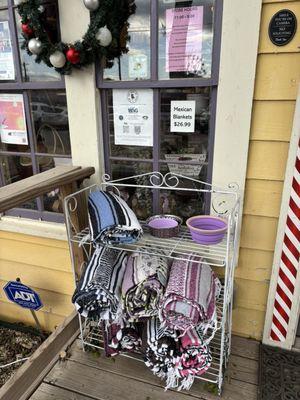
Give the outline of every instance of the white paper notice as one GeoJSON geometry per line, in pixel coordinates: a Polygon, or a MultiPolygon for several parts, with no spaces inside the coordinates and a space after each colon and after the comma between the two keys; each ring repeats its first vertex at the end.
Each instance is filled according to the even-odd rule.
{"type": "Polygon", "coordinates": [[[114,122],[115,144],[120,145],[147,146],[153,146],[153,92],[151,89],[133,90],[123,90],[113,89],[113,104],[114,122]]]}
{"type": "Polygon", "coordinates": [[[2,143],[13,144],[28,145],[28,141],[27,134],[25,114],[24,110],[23,95],[21,94],[0,94],[0,135],[2,143]]]}
{"type": "Polygon", "coordinates": [[[170,132],[194,132],[195,130],[195,101],[171,101],[171,115],[170,132]]]}
{"type": "Polygon", "coordinates": [[[8,21],[2,21],[0,24],[0,80],[15,80],[15,75],[13,55],[8,21]]]}

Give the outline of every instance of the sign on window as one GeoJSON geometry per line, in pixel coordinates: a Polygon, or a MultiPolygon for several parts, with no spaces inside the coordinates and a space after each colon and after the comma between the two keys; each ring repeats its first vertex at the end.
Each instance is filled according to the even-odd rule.
{"type": "Polygon", "coordinates": [[[26,126],[26,122],[24,109],[23,94],[0,94],[0,135],[2,143],[24,145],[28,145],[27,131],[26,126]]]}

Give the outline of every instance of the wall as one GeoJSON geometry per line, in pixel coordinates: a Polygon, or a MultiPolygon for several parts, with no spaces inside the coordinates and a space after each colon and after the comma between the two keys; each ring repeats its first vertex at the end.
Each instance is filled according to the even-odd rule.
{"type": "Polygon", "coordinates": [[[0,319],[14,322],[20,321],[33,326],[34,322],[33,318],[29,310],[25,310],[18,306],[8,301],[3,291],[3,286],[10,280],[15,280],[18,276],[23,283],[35,289],[39,294],[45,306],[37,312],[38,318],[44,329],[51,331],[62,322],[64,318],[72,312],[73,308],[70,298],[74,290],[73,276],[71,272],[71,266],[68,245],[66,241],[41,238],[28,235],[0,231],[0,319]]]}
{"type": "Polygon", "coordinates": [[[258,58],[253,106],[250,142],[245,193],[239,267],[236,272],[237,300],[237,307],[234,312],[233,327],[234,332],[240,335],[253,337],[261,339],[264,325],[266,307],[277,229],[289,143],[292,127],[295,104],[300,77],[300,55],[298,47],[300,43],[300,31],[299,26],[295,37],[288,45],[281,47],[274,46],[268,38],[268,27],[271,17],[279,10],[285,8],[292,10],[298,18],[298,25],[300,21],[300,1],[263,0],[258,58]]]}

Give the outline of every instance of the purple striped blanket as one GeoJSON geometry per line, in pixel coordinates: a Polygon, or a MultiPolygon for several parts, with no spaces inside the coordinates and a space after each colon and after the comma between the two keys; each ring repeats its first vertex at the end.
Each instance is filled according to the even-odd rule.
{"type": "Polygon", "coordinates": [[[210,329],[215,331],[217,322],[216,303],[216,298],[219,294],[220,290],[220,282],[208,264],[204,259],[200,259],[191,254],[185,261],[175,260],[171,267],[169,279],[165,294],[160,304],[160,318],[165,326],[178,330],[184,333],[189,329],[196,327],[201,328],[204,334],[210,329]]]}

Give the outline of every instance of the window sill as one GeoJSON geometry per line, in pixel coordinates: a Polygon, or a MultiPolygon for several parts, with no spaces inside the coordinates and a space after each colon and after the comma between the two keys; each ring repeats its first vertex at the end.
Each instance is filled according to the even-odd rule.
{"type": "Polygon", "coordinates": [[[65,224],[59,223],[55,223],[43,221],[32,220],[24,218],[4,216],[0,218],[0,231],[4,231],[34,236],[51,239],[66,241],[67,239],[66,227],[65,224]]]}

